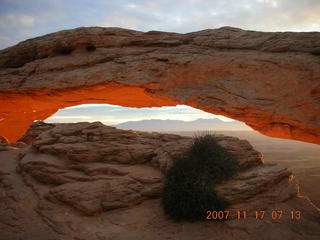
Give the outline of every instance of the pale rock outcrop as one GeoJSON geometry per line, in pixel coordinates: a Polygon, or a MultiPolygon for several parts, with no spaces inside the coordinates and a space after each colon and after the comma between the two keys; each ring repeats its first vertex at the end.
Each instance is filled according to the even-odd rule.
{"type": "Polygon", "coordinates": [[[105,103],[131,107],[151,107],[184,104],[215,114],[220,114],[244,122],[254,129],[265,135],[320,144],[320,32],[259,32],[227,27],[206,30],[184,34],[161,32],[156,31],[142,32],[117,28],[107,28],[93,27],[61,31],[21,42],[14,46],[0,51],[0,135],[4,136],[11,142],[18,140],[28,128],[34,120],[44,120],[61,108],[86,103],[105,103]]]}
{"type": "Polygon", "coordinates": [[[140,239],[253,239],[277,239],[281,240],[298,239],[318,239],[320,235],[319,210],[305,198],[299,195],[298,188],[291,173],[286,169],[276,165],[264,164],[260,153],[254,150],[246,140],[220,135],[215,135],[218,142],[235,155],[241,167],[241,171],[231,178],[216,187],[217,192],[231,203],[230,212],[231,218],[223,222],[214,221],[190,223],[186,222],[174,222],[164,214],[161,205],[161,192],[163,188],[163,176],[173,159],[182,155],[191,146],[192,138],[175,135],[120,130],[97,122],[59,125],[40,134],[29,146],[22,149],[0,152],[0,187],[2,191],[0,210],[0,239],[140,239]],[[282,219],[272,219],[272,211],[283,211],[282,219]],[[247,211],[247,219],[237,219],[237,211],[247,211]],[[255,211],[266,211],[263,219],[255,219],[255,211]],[[294,211],[294,219],[291,219],[291,211],[294,211]],[[297,211],[302,214],[298,220],[297,211]]]}

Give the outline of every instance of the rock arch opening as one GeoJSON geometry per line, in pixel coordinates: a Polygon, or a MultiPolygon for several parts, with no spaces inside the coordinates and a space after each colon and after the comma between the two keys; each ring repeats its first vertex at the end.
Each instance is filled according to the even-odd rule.
{"type": "Polygon", "coordinates": [[[138,108],[124,107],[116,105],[104,104],[83,104],[62,109],[43,121],[50,124],[85,122],[96,122],[98,121],[106,125],[128,130],[163,132],[196,131],[229,131],[247,131],[252,129],[241,122],[219,115],[211,114],[185,105],[181,105],[165,107],[148,107],[138,108]]]}
{"type": "Polygon", "coordinates": [[[178,103],[168,98],[157,98],[147,95],[143,88],[111,85],[99,85],[86,88],[69,89],[62,91],[52,91],[48,90],[40,93],[30,92],[21,94],[15,93],[6,94],[6,96],[2,96],[1,101],[3,106],[2,111],[3,116],[0,120],[0,131],[2,135],[12,142],[18,140],[30,126],[34,120],[43,120],[49,117],[61,109],[82,104],[104,103],[132,107],[143,107],[164,106],[162,105],[172,106],[178,103]]]}
{"type": "MultiPolygon", "coordinates": [[[[117,105],[98,103],[100,104],[82,104],[60,109],[50,116],[44,119],[33,121],[28,131],[18,140],[29,144],[34,138],[44,130],[49,129],[55,125],[71,123],[86,122],[100,122],[108,126],[112,126],[120,129],[127,130],[154,132],[172,133],[192,136],[201,132],[210,132],[215,133],[218,131],[252,131],[252,129],[243,123],[226,117],[205,112],[185,105],[181,105],[162,107],[124,107],[117,105]]],[[[32,110],[33,113],[37,113],[37,110],[32,110]]]]}

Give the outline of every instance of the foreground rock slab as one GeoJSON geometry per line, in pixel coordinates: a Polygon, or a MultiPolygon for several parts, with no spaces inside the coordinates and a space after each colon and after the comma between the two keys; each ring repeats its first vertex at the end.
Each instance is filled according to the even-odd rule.
{"type": "Polygon", "coordinates": [[[97,122],[59,125],[42,133],[28,146],[22,149],[10,149],[0,152],[0,188],[2,193],[0,197],[0,239],[45,240],[91,239],[95,240],[108,239],[196,239],[279,239],[283,240],[296,239],[300,240],[311,239],[317,240],[320,235],[320,212],[307,198],[300,196],[294,178],[288,170],[280,166],[263,164],[261,153],[254,150],[246,140],[220,135],[215,136],[219,143],[235,155],[241,167],[241,171],[230,179],[217,186],[216,190],[231,203],[230,218],[222,222],[211,220],[193,223],[173,221],[163,213],[160,200],[163,187],[163,175],[170,166],[173,158],[180,156],[190,147],[193,139],[176,135],[129,131],[117,129],[97,122]],[[280,219],[277,211],[282,211],[280,219]],[[260,212],[256,219],[255,211],[260,212]],[[261,212],[265,214],[262,219],[261,212]]]}
{"type": "Polygon", "coordinates": [[[215,114],[220,114],[243,122],[263,134],[275,137],[291,139],[320,144],[320,56],[320,32],[295,33],[291,32],[257,32],[228,27],[206,30],[184,34],[160,32],[156,31],[142,32],[117,28],[105,28],[93,27],[61,31],[25,41],[14,46],[0,51],[0,134],[12,142],[17,141],[25,132],[34,120],[44,120],[61,108],[86,103],[105,103],[131,107],[151,107],[184,104],[215,114]]]}

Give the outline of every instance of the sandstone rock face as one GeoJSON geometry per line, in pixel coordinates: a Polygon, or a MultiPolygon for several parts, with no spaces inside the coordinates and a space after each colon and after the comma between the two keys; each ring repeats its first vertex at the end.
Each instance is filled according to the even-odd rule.
{"type": "Polygon", "coordinates": [[[241,167],[241,171],[230,179],[217,186],[216,190],[231,203],[230,212],[232,217],[223,222],[212,221],[191,223],[173,221],[163,213],[160,199],[163,186],[163,175],[170,166],[173,158],[181,156],[192,144],[192,138],[169,134],[138,132],[121,130],[96,122],[59,125],[39,135],[29,146],[19,150],[9,150],[0,152],[0,187],[2,192],[0,210],[0,239],[38,239],[90,239],[94,240],[107,239],[207,239],[213,236],[217,239],[277,239],[281,240],[298,239],[318,239],[320,235],[319,210],[309,202],[307,198],[299,196],[298,189],[290,172],[281,166],[264,164],[260,153],[254,150],[247,141],[221,135],[215,136],[219,143],[235,155],[241,167]],[[272,211],[284,211],[281,218],[272,219],[272,211]],[[265,216],[261,219],[255,217],[255,211],[265,211],[265,216]],[[238,219],[237,211],[247,211],[247,217],[238,219]],[[291,211],[294,211],[294,219],[291,218],[291,211]]]}
{"type": "Polygon", "coordinates": [[[131,107],[165,106],[183,104],[195,107],[214,114],[219,114],[242,121],[263,134],[275,137],[293,139],[320,144],[320,32],[300,33],[269,33],[249,31],[228,27],[183,34],[160,32],[141,32],[116,28],[102,28],[94,27],[62,31],[22,42],[17,45],[0,51],[0,135],[4,136],[12,142],[20,138],[34,120],[43,120],[62,108],[85,103],[105,103],[131,107]]]}
{"type": "Polygon", "coordinates": [[[55,124],[46,123],[42,121],[35,121],[30,127],[26,133],[18,140],[21,142],[25,142],[23,143],[29,144],[39,135],[43,132],[48,130],[56,126],[55,125],[55,124]]]}
{"type": "Polygon", "coordinates": [[[7,142],[1,143],[0,144],[0,151],[14,150],[17,149],[23,148],[27,146],[27,144],[23,142],[17,141],[19,142],[9,143],[8,142],[6,143],[7,142]]]}

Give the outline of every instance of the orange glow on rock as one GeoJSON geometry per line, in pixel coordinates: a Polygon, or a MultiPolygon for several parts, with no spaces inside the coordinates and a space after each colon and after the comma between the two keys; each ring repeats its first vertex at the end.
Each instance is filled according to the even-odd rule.
{"type": "Polygon", "coordinates": [[[0,135],[4,136],[11,142],[15,142],[22,136],[32,123],[35,120],[43,120],[49,117],[55,113],[60,109],[81,104],[92,104],[96,103],[103,104],[111,104],[129,107],[150,107],[173,106],[177,105],[178,102],[165,97],[153,97],[147,94],[143,88],[111,85],[99,85],[78,89],[71,89],[62,92],[58,91],[43,91],[36,93],[27,93],[19,94],[15,93],[7,94],[0,94],[0,102],[2,115],[0,123],[0,135]]]}

